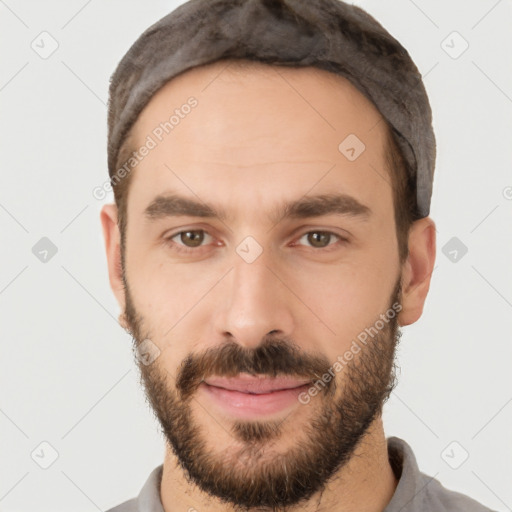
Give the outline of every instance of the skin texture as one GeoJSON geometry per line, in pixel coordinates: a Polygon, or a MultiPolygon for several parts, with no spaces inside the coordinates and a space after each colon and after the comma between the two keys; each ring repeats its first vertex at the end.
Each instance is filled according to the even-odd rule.
{"type": "MultiPolygon", "coordinates": [[[[310,439],[320,444],[327,441],[312,428],[337,405],[356,405],[353,422],[365,416],[366,398],[384,400],[390,381],[398,327],[414,323],[421,316],[435,260],[435,224],[428,216],[414,223],[409,234],[409,257],[399,265],[392,192],[384,162],[385,123],[373,104],[343,78],[315,68],[279,68],[262,65],[241,67],[235,62],[219,62],[190,70],[172,80],[153,97],[136,122],[133,135],[139,147],[153,130],[193,95],[199,103],[132,171],[128,202],[124,273],[121,263],[121,246],[115,205],[104,205],[101,214],[111,286],[123,313],[119,319],[138,344],[148,337],[160,351],[159,357],[150,365],[139,364],[147,393],[168,440],[161,491],[164,510],[236,511],[234,504],[211,496],[186,474],[172,448],[172,417],[177,427],[193,423],[210,461],[222,461],[215,474],[235,466],[235,475],[257,476],[260,469],[285,456],[293,470],[294,448],[310,439]],[[255,429],[233,434],[234,419],[221,413],[193,386],[192,397],[186,402],[178,384],[187,356],[196,361],[210,349],[214,355],[207,362],[219,362],[219,348],[232,343],[236,354],[253,354],[264,341],[283,341],[297,348],[301,361],[310,362],[315,355],[330,367],[364,329],[374,325],[398,298],[402,306],[396,324],[382,330],[377,341],[364,347],[336,376],[331,393],[319,393],[307,406],[300,404],[267,420],[275,431],[260,429],[261,443],[255,442],[255,429]],[[330,214],[319,217],[273,220],[270,214],[283,202],[334,192],[348,194],[370,209],[368,216],[330,214]],[[171,192],[211,204],[226,211],[226,219],[185,216],[148,219],[143,210],[158,196],[171,192]],[[355,161],[349,161],[337,147],[350,134],[356,134],[366,148],[355,161]],[[250,235],[263,251],[252,263],[247,263],[235,249],[250,235]],[[179,253],[177,246],[187,249],[187,239],[174,235],[189,230],[207,231],[200,245],[179,253]],[[310,232],[335,234],[322,246],[316,244],[310,232]],[[170,409],[188,414],[186,423],[171,414],[170,409]],[[383,374],[365,384],[366,377],[379,372],[383,374]],[[393,293],[401,282],[400,294],[393,293]]],[[[382,511],[391,498],[397,483],[389,462],[381,415],[379,409],[362,433],[354,431],[355,440],[334,474],[302,501],[281,506],[262,501],[256,510],[285,510],[382,511]]],[[[341,424],[333,413],[331,428],[341,424]]],[[[186,429],[175,429],[184,440],[186,429]]],[[[290,360],[286,351],[282,355],[283,364],[290,360]]]]}

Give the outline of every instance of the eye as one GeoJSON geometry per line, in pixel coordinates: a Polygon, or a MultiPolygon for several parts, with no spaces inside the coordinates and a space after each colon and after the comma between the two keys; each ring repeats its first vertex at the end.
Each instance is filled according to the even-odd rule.
{"type": "Polygon", "coordinates": [[[205,231],[200,229],[194,230],[188,230],[182,231],[171,236],[166,238],[166,242],[170,244],[178,251],[190,251],[197,247],[201,246],[207,237],[214,238],[205,231]]]}
{"type": "MultiPolygon", "coordinates": [[[[202,229],[192,229],[190,230],[184,230],[165,238],[165,243],[171,246],[172,249],[178,252],[189,253],[196,252],[200,247],[208,244],[203,242],[212,242],[213,237],[202,229]]],[[[337,245],[333,241],[337,240],[342,243],[348,240],[335,233],[329,231],[315,230],[303,234],[298,240],[298,242],[305,242],[315,249],[324,249],[331,250],[330,247],[337,245]]],[[[297,243],[292,244],[297,246],[297,243]]]]}
{"type": "Polygon", "coordinates": [[[318,231],[310,231],[304,234],[299,240],[299,242],[304,239],[314,248],[320,249],[328,247],[335,244],[330,243],[333,237],[342,242],[347,240],[338,235],[332,232],[326,231],[318,231]]]}

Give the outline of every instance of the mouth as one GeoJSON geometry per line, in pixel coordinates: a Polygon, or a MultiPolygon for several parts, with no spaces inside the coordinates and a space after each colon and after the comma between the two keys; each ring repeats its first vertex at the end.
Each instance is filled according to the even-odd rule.
{"type": "Polygon", "coordinates": [[[211,377],[204,380],[200,385],[200,389],[214,406],[231,416],[248,419],[277,414],[286,411],[299,404],[298,396],[312,384],[310,380],[287,377],[279,377],[271,378],[264,376],[253,376],[246,374],[241,374],[233,378],[211,377]]]}
{"type": "Polygon", "coordinates": [[[305,379],[300,380],[289,377],[279,377],[271,378],[264,376],[253,376],[246,374],[241,374],[237,377],[232,378],[214,377],[208,378],[203,381],[208,385],[231,391],[237,391],[242,393],[257,394],[262,394],[275,392],[290,389],[294,389],[310,383],[312,381],[305,379]]]}

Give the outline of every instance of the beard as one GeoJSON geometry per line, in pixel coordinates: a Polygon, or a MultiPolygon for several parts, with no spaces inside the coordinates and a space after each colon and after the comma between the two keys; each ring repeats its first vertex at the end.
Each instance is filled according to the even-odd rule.
{"type": "MultiPolygon", "coordinates": [[[[164,435],[188,481],[209,495],[239,510],[261,510],[284,511],[308,500],[324,490],[325,486],[350,459],[375,419],[381,415],[383,405],[396,385],[395,370],[395,350],[401,336],[396,313],[360,350],[341,370],[341,378],[333,377],[310,404],[300,406],[311,409],[301,413],[300,427],[287,424],[285,420],[231,421],[229,432],[235,443],[222,453],[215,449],[215,438],[197,420],[192,408],[196,390],[204,379],[210,376],[233,377],[243,373],[272,377],[286,375],[318,382],[334,365],[323,356],[304,353],[289,339],[266,336],[256,348],[247,348],[231,341],[198,354],[190,353],[178,368],[174,389],[169,384],[170,371],[154,362],[146,366],[136,357],[147,399],[160,425],[164,435]],[[294,439],[293,445],[285,451],[277,449],[285,431],[288,439],[294,439]]],[[[148,330],[142,332],[145,320],[136,310],[125,279],[126,305],[125,316],[134,340],[135,352],[143,340],[152,338],[148,330]]],[[[388,306],[400,302],[401,287],[398,278],[388,306]]]]}

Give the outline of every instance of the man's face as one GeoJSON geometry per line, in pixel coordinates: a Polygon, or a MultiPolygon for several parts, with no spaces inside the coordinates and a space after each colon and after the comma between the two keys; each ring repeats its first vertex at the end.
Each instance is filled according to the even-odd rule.
{"type": "Polygon", "coordinates": [[[394,350],[399,335],[396,314],[388,314],[400,299],[400,270],[390,178],[384,166],[385,124],[375,107],[346,80],[312,68],[254,68],[235,75],[222,62],[188,71],[170,82],[154,96],[134,125],[138,148],[151,137],[157,143],[134,169],[129,191],[124,272],[126,283],[126,318],[137,343],[160,352],[151,364],[139,363],[148,396],[170,445],[184,469],[200,488],[231,503],[247,506],[289,506],[313,495],[349,457],[376,418],[391,387],[394,350]],[[198,101],[159,142],[154,131],[193,96],[198,101]],[[222,218],[201,215],[169,197],[179,196],[223,212],[222,218]],[[323,388],[311,389],[330,368],[332,377],[323,388]],[[286,210],[283,205],[299,201],[305,204],[286,210]]]}

